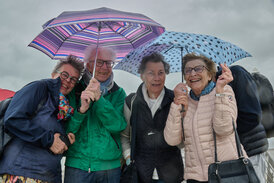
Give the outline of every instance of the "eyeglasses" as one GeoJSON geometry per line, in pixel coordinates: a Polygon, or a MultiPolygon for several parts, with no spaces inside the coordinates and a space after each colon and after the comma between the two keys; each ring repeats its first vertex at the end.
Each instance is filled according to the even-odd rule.
{"type": "Polygon", "coordinates": [[[73,84],[77,83],[78,82],[78,78],[73,76],[71,76],[67,73],[69,72],[63,71],[61,72],[58,70],[55,72],[59,73],[61,78],[65,80],[68,80],[66,79],[70,78],[70,82],[73,84]]]}
{"type": "Polygon", "coordinates": [[[193,69],[196,73],[202,73],[204,70],[205,69],[209,70],[208,69],[206,66],[202,65],[198,65],[198,66],[193,67],[195,68],[187,67],[184,69],[184,74],[186,75],[190,75],[192,72],[193,69]]]}
{"type": "Polygon", "coordinates": [[[96,65],[97,67],[101,67],[105,64],[103,63],[106,63],[107,68],[112,68],[114,66],[114,62],[113,61],[103,60],[98,60],[96,61],[96,65]]]}
{"type": "Polygon", "coordinates": [[[155,73],[151,71],[145,73],[148,77],[152,78],[157,77],[155,76],[162,77],[166,75],[167,74],[163,71],[161,71],[157,73],[155,73]]]}

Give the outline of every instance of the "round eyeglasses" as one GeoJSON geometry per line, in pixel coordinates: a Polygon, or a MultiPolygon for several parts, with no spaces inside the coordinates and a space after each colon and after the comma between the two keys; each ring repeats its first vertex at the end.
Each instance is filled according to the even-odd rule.
{"type": "Polygon", "coordinates": [[[70,82],[73,84],[77,83],[78,82],[78,78],[73,76],[70,76],[68,72],[64,71],[60,72],[59,70],[55,71],[60,74],[61,79],[68,80],[66,79],[70,78],[70,82]]]}
{"type": "Polygon", "coordinates": [[[114,65],[114,61],[105,60],[101,60],[97,59],[96,64],[97,67],[102,67],[104,64],[105,63],[107,67],[108,68],[112,68],[114,65]]]}
{"type": "Polygon", "coordinates": [[[198,65],[198,66],[193,67],[195,68],[187,67],[184,69],[184,74],[186,75],[190,75],[192,72],[193,69],[196,73],[202,73],[204,70],[205,69],[209,70],[208,69],[206,66],[202,65],[198,65]]]}

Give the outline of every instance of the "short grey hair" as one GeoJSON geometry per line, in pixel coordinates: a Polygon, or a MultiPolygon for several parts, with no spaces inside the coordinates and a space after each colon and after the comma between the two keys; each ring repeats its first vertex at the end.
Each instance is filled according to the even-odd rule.
{"type": "Polygon", "coordinates": [[[170,66],[167,62],[164,61],[164,57],[159,53],[155,52],[147,56],[143,57],[143,58],[140,65],[138,69],[138,73],[141,74],[143,74],[146,68],[146,64],[149,62],[158,63],[158,62],[162,62],[164,66],[165,73],[168,74],[169,74],[170,66]]]}

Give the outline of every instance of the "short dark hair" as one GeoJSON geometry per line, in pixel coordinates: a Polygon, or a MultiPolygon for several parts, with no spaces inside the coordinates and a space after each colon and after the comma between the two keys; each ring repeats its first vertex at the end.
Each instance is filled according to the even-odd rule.
{"type": "Polygon", "coordinates": [[[194,60],[198,59],[202,60],[205,64],[212,78],[210,79],[214,79],[216,75],[217,70],[216,67],[215,63],[210,59],[203,55],[197,55],[194,53],[189,53],[185,55],[182,59],[183,64],[182,68],[182,72],[184,73],[185,67],[188,62],[194,60]]]}
{"type": "Polygon", "coordinates": [[[138,73],[141,74],[143,74],[146,68],[146,64],[149,62],[153,62],[155,63],[162,62],[164,66],[165,73],[168,74],[169,74],[170,65],[166,62],[164,61],[164,57],[159,53],[154,52],[154,53],[151,54],[147,56],[143,57],[143,58],[140,65],[138,69],[138,73]]]}
{"type": "Polygon", "coordinates": [[[57,72],[63,65],[68,64],[75,68],[78,72],[80,76],[81,77],[83,73],[84,69],[84,64],[80,59],[75,56],[71,55],[69,55],[66,59],[62,60],[60,60],[54,68],[52,72],[53,73],[57,73],[57,72]]]}

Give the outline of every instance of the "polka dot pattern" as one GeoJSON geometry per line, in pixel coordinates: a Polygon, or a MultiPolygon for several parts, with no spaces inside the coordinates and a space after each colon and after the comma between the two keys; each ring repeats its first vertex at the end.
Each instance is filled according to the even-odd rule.
{"type": "Polygon", "coordinates": [[[222,40],[216,37],[208,35],[197,34],[166,31],[160,36],[151,42],[132,51],[121,61],[113,69],[118,69],[126,71],[135,75],[139,76],[139,74],[137,73],[139,65],[143,57],[152,53],[155,52],[161,53],[164,57],[166,61],[170,64],[170,73],[181,72],[181,60],[184,55],[188,53],[194,52],[197,54],[203,55],[213,60],[216,64],[222,63],[226,63],[228,66],[240,59],[251,56],[250,54],[237,46],[228,42],[222,40]]]}

